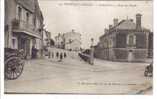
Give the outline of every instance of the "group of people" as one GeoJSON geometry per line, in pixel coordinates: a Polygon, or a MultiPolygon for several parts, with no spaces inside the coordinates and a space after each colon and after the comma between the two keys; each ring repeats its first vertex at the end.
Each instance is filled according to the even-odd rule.
{"type": "Polygon", "coordinates": [[[53,53],[55,52],[49,52],[49,56],[48,54],[49,58],[52,58],[50,57],[58,59],[58,62],[60,62],[64,59],[62,58],[66,58],[67,56],[66,52],[59,52],[53,53]]]}

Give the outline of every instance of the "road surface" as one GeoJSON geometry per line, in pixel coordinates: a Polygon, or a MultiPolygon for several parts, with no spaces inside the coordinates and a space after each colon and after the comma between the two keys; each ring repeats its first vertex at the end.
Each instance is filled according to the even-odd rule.
{"type": "Polygon", "coordinates": [[[118,62],[114,62],[102,60],[95,59],[94,64],[95,65],[90,65],[87,63],[78,58],[67,58],[62,61],[63,62],[58,62],[57,60],[49,59],[42,59],[32,60],[26,61],[26,62],[23,73],[17,80],[5,80],[5,92],[8,93],[58,93],[63,94],[61,93],[88,94],[152,94],[152,90],[148,92],[140,92],[150,87],[152,87],[152,78],[146,77],[143,76],[144,69],[145,67],[148,63],[132,63],[118,62]]]}

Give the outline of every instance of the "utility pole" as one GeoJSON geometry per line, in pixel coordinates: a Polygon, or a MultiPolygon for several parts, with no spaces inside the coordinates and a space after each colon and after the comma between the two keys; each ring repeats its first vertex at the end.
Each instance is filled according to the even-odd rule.
{"type": "Polygon", "coordinates": [[[90,64],[93,65],[94,65],[94,40],[95,39],[91,38],[91,42],[90,53],[90,64]]]}

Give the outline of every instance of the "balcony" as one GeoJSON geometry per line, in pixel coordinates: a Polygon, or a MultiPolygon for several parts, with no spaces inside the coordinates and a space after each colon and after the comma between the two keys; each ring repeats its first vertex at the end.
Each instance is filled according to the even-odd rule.
{"type": "Polygon", "coordinates": [[[36,29],[34,25],[28,23],[28,22],[16,19],[15,18],[12,22],[13,33],[14,32],[19,33],[25,33],[25,34],[39,38],[41,38],[39,31],[39,29],[36,29]]]}

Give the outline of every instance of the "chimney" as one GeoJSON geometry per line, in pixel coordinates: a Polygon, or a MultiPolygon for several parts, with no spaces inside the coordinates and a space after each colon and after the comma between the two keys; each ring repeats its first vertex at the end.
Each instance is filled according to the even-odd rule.
{"type": "Polygon", "coordinates": [[[118,19],[116,18],[114,18],[113,21],[114,26],[118,25],[118,19]]]}
{"type": "Polygon", "coordinates": [[[142,15],[138,13],[137,15],[136,13],[136,29],[139,30],[141,29],[141,17],[142,15]]]}

